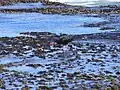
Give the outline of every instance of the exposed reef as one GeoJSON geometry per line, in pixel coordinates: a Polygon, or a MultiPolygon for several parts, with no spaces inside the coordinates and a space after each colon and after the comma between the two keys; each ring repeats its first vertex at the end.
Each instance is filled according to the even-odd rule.
{"type": "Polygon", "coordinates": [[[120,51],[119,33],[107,33],[83,35],[71,35],[63,34],[57,35],[53,33],[45,32],[24,32],[20,34],[22,35],[21,36],[13,37],[1,37],[0,40],[0,62],[4,64],[0,64],[0,88],[3,89],[13,89],[11,88],[17,89],[19,88],[25,90],[33,89],[40,90],[38,89],[48,90],[52,90],[61,88],[62,89],[70,89],[74,90],[85,89],[95,89],[102,90],[100,89],[106,90],[109,88],[110,90],[114,89],[115,90],[119,90],[120,88],[120,84],[119,86],[120,80],[119,78],[120,72],[119,73],[120,68],[119,63],[120,63],[119,59],[120,51]],[[13,62],[9,62],[6,57],[11,60],[10,58],[12,58],[13,62]],[[99,40],[96,43],[95,40],[99,40]],[[106,42],[105,40],[109,41],[111,42],[106,42]],[[102,40],[103,42],[99,41],[102,40]],[[92,42],[90,41],[93,40],[92,42]],[[16,61],[13,60],[15,59],[16,61]],[[110,68],[111,70],[108,69],[110,68]]]}

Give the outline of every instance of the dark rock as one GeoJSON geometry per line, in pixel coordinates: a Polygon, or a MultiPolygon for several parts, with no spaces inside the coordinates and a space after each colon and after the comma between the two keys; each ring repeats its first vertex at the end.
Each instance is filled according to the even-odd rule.
{"type": "Polygon", "coordinates": [[[68,36],[62,36],[56,41],[58,45],[59,44],[66,45],[73,40],[72,37],[68,36]]]}

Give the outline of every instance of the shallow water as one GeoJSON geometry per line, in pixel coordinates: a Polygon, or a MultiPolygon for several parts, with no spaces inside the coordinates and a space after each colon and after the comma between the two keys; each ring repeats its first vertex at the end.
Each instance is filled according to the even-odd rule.
{"type": "Polygon", "coordinates": [[[36,57],[32,57],[34,58],[26,59],[27,60],[21,59],[17,60],[16,58],[16,62],[13,60],[15,59],[14,57],[12,62],[9,61],[9,58],[4,59],[3,57],[0,63],[4,64],[13,63],[17,63],[18,65],[16,66],[17,65],[7,68],[9,70],[13,70],[23,72],[28,72],[34,74],[36,74],[41,71],[48,71],[45,66],[47,64],[52,64],[59,63],[63,62],[58,59],[49,59],[51,58],[44,59],[36,57]],[[41,67],[41,66],[36,68],[34,67],[26,66],[30,64],[39,64],[45,67],[41,67]],[[19,64],[22,64],[24,65],[21,65],[19,66],[19,64]],[[26,63],[24,64],[23,63],[26,63]]]}
{"type": "Polygon", "coordinates": [[[95,33],[102,32],[102,31],[98,29],[100,28],[91,28],[81,27],[81,24],[82,26],[85,22],[89,23],[96,22],[106,21],[104,19],[100,18],[91,17],[87,17],[76,15],[71,16],[69,15],[47,15],[36,13],[26,13],[12,14],[0,13],[0,36],[14,36],[19,35],[20,32],[25,32],[29,31],[34,32],[34,31],[41,32],[39,31],[52,32],[57,34],[61,33],[72,34],[84,34],[95,33]]]}
{"type": "Polygon", "coordinates": [[[0,58],[0,64],[6,64],[15,62],[19,62],[23,60],[21,59],[16,57],[12,55],[13,56],[10,55],[2,58],[0,58]]]}
{"type": "MultiPolygon", "coordinates": [[[[28,51],[28,54],[21,57],[10,55],[3,57],[0,58],[0,64],[4,64],[9,66],[4,67],[9,70],[11,71],[8,73],[7,72],[4,74],[0,74],[0,78],[4,78],[2,79],[5,80],[6,88],[9,89],[15,89],[17,88],[9,83],[12,81],[16,84],[20,85],[17,87],[21,88],[23,86],[20,81],[20,79],[29,79],[31,77],[25,77],[24,74],[22,78],[18,77],[16,79],[14,75],[11,75],[13,71],[21,72],[25,72],[40,76],[41,72],[45,71],[51,74],[52,75],[47,75],[47,79],[48,78],[54,78],[51,80],[47,82],[50,83],[46,85],[51,86],[53,86],[58,85],[61,79],[65,80],[69,87],[73,86],[72,82],[71,85],[66,77],[68,76],[63,77],[62,74],[66,74],[78,72],[87,74],[100,75],[102,71],[102,73],[108,75],[113,75],[117,76],[116,73],[120,71],[120,52],[117,52],[117,57],[112,58],[112,52],[113,51],[109,52],[110,47],[113,45],[108,43],[110,42],[102,41],[97,41],[93,40],[95,41],[86,42],[86,43],[90,43],[91,46],[92,44],[91,42],[97,43],[93,45],[96,47],[95,53],[89,46],[85,44],[85,41],[82,43],[81,41],[80,43],[83,47],[79,46],[79,47],[75,46],[73,47],[76,47],[77,53],[79,56],[77,59],[75,54],[71,56],[73,57],[67,58],[67,56],[63,57],[64,53],[62,50],[65,48],[62,48],[56,51],[51,52],[46,54],[46,58],[45,59],[36,57],[30,57],[29,59],[29,55],[33,55],[30,53],[33,51],[28,51]],[[106,46],[105,50],[101,52],[102,53],[97,52],[97,47],[99,50],[99,43],[105,44],[106,46]],[[31,66],[31,64],[35,65],[39,64],[41,66],[35,67],[36,66],[31,66]],[[87,52],[85,53],[80,52],[84,50],[84,48],[87,52]],[[109,70],[111,74],[107,73],[109,70]],[[56,74],[55,72],[56,70],[57,72],[56,74]],[[13,80],[11,79],[15,79],[15,81],[13,80]]],[[[26,13],[12,14],[0,13],[0,37],[7,36],[14,36],[19,35],[20,32],[32,32],[36,31],[38,32],[42,31],[51,32],[58,34],[60,33],[73,34],[85,34],[102,32],[104,31],[98,30],[101,28],[92,28],[82,27],[82,26],[85,22],[90,23],[108,21],[102,18],[90,17],[86,17],[82,15],[76,15],[72,16],[68,15],[47,15],[36,13],[26,13]]],[[[12,8],[10,9],[17,8],[15,9],[24,8],[31,8],[38,7],[41,5],[31,4],[15,4],[17,5],[10,6],[6,6],[0,7],[0,9],[3,8],[12,8]]],[[[33,87],[32,90],[36,90],[36,86],[38,83],[36,82],[43,79],[39,77],[37,78],[36,76],[35,80],[30,79],[30,81],[34,81],[34,85],[32,82],[32,84],[28,83],[27,85],[33,87]]],[[[116,48],[120,49],[120,47],[118,47],[117,43],[114,42],[113,44],[116,48]]],[[[92,80],[86,81],[88,80],[85,80],[86,85],[90,82],[91,84],[92,80]]],[[[57,90],[62,90],[61,87],[57,86],[57,90]]],[[[68,55],[72,55],[70,54],[74,52],[68,51],[68,55]]],[[[81,79],[77,82],[82,84],[81,79]]],[[[116,25],[117,28],[120,25],[116,25]]],[[[114,20],[115,18],[111,19],[114,20]]],[[[76,81],[78,80],[73,80],[76,81]]]]}
{"type": "Polygon", "coordinates": [[[37,3],[18,3],[6,6],[0,6],[0,9],[25,9],[36,8],[40,8],[45,6],[41,5],[43,4],[39,2],[37,3]]]}
{"type": "MultiPolygon", "coordinates": [[[[102,69],[104,69],[104,71],[109,71],[109,69],[111,73],[112,71],[112,75],[117,75],[115,74],[118,70],[119,72],[120,67],[119,62],[120,57],[120,53],[118,51],[117,55],[119,56],[112,58],[111,53],[111,52],[108,53],[107,49],[111,47],[113,45],[115,44],[113,44],[111,43],[106,46],[106,51],[102,51],[101,53],[98,52],[94,53],[94,51],[90,50],[89,49],[87,53],[81,53],[81,51],[77,50],[78,55],[79,53],[80,58],[76,58],[74,55],[69,58],[67,57],[58,57],[58,53],[59,54],[63,55],[62,47],[60,50],[51,52],[46,54],[46,58],[44,59],[36,57],[35,57],[28,59],[27,59],[22,62],[16,59],[16,61],[19,63],[15,66],[13,66],[6,69],[11,70],[13,70],[22,72],[26,72],[34,74],[36,74],[41,71],[48,71],[50,70],[46,67],[50,67],[50,69],[55,69],[55,68],[54,65],[57,66],[59,63],[60,65],[60,67],[56,68],[58,70],[62,70],[64,67],[64,72],[69,73],[79,72],[83,73],[99,75],[101,71],[103,72],[102,69]],[[39,64],[42,66],[36,67],[26,66],[30,64],[39,64]],[[100,60],[98,61],[86,61],[89,60],[87,59],[92,60],[93,57],[96,60],[100,60]],[[113,67],[119,67],[117,71],[115,71],[113,67]],[[48,55],[52,55],[54,57],[50,58],[48,57],[48,55]],[[116,60],[116,62],[113,61],[116,60]],[[103,56],[106,55],[108,56],[103,56]],[[49,66],[46,66],[47,65],[49,66]]],[[[84,47],[80,47],[82,48],[80,49],[87,48],[89,47],[84,45],[87,45],[83,43],[84,47]]],[[[71,54],[73,53],[68,51],[67,53],[69,57],[70,53],[71,54]]],[[[95,43],[95,45],[97,49],[99,44],[95,43]]],[[[118,44],[115,45],[118,49],[119,48],[118,44]]],[[[7,61],[5,62],[9,62],[9,58],[5,60],[7,61]]],[[[12,61],[14,64],[14,57],[12,61]]],[[[74,46],[79,49],[81,48],[74,46]]],[[[5,61],[4,57],[3,60],[5,61]]],[[[103,73],[105,74],[106,74],[105,72],[103,73]]],[[[103,45],[105,44],[104,42],[103,45]]],[[[92,46],[92,43],[91,44],[92,46]]]]}

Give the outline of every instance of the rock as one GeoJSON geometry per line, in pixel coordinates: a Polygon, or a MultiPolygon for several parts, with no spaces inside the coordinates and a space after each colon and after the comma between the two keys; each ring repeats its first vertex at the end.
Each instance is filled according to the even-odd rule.
{"type": "Polygon", "coordinates": [[[112,90],[119,90],[120,89],[117,85],[113,85],[112,88],[112,90]]]}
{"type": "Polygon", "coordinates": [[[22,86],[21,90],[29,90],[31,89],[27,86],[23,87],[22,86]]]}
{"type": "Polygon", "coordinates": [[[112,90],[111,87],[106,87],[105,90],[112,90]]]}
{"type": "Polygon", "coordinates": [[[39,86],[40,87],[36,89],[38,90],[52,90],[47,86],[39,86]]]}
{"type": "Polygon", "coordinates": [[[62,36],[56,41],[58,45],[59,44],[66,45],[73,40],[72,37],[68,36],[62,36]]]}
{"type": "Polygon", "coordinates": [[[120,72],[116,72],[117,75],[120,75],[120,72]]]}
{"type": "Polygon", "coordinates": [[[40,64],[27,64],[29,65],[25,65],[27,66],[35,68],[37,68],[41,66],[40,64]]]}

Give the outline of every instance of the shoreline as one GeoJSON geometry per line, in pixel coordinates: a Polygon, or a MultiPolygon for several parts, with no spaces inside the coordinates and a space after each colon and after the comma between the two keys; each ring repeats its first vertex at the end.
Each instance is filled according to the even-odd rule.
{"type": "MultiPolygon", "coordinates": [[[[19,1],[19,2],[24,3],[28,3],[29,1],[29,3],[33,2],[31,3],[37,2],[41,2],[41,5],[42,3],[44,7],[40,8],[36,8],[24,9],[0,9],[0,12],[9,13],[13,13],[28,12],[34,12],[46,14],[65,14],[69,15],[74,14],[72,15],[79,14],[119,14],[120,12],[120,6],[114,5],[99,6],[93,7],[78,6],[74,6],[61,3],[57,2],[49,2],[45,1],[47,2],[42,2],[41,0],[37,0],[33,1],[35,0],[31,0],[25,1],[27,0],[23,0],[19,1]]],[[[17,0],[16,3],[18,3],[18,2],[17,0]]],[[[14,3],[15,5],[14,1],[12,4],[14,3]]]]}
{"type": "MultiPolygon", "coordinates": [[[[4,90],[9,89],[34,90],[119,90],[120,88],[120,34],[119,29],[117,32],[116,27],[110,26],[115,23],[119,23],[119,21],[116,21],[116,14],[119,15],[120,11],[120,6],[112,6],[108,5],[108,6],[95,7],[89,8],[91,7],[72,6],[54,2],[50,2],[48,3],[44,3],[44,8],[19,9],[1,9],[0,12],[7,13],[21,13],[25,12],[26,13],[30,12],[30,13],[34,12],[46,14],[74,15],[79,14],[84,14],[89,17],[92,17],[92,14],[98,14],[93,17],[103,17],[108,19],[108,22],[106,21],[95,23],[85,23],[82,27],[96,27],[105,26],[100,28],[102,30],[108,31],[110,32],[87,34],[77,34],[79,35],[61,34],[57,35],[57,34],[49,32],[21,32],[19,36],[7,37],[0,37],[0,89],[4,90]],[[114,31],[110,31],[109,30],[115,29],[114,31]],[[56,6],[59,5],[59,7],[56,6]]],[[[20,0],[20,2],[33,2],[33,0],[20,0]]],[[[35,0],[35,2],[42,1],[40,0],[35,0]]],[[[7,2],[3,4],[7,4],[7,2]]],[[[9,1],[15,1],[11,0],[9,1]]]]}
{"type": "Polygon", "coordinates": [[[0,57],[2,63],[4,64],[0,64],[0,72],[2,77],[3,77],[0,81],[5,83],[2,83],[0,88],[5,89],[10,89],[10,88],[6,86],[11,86],[12,84],[14,88],[29,89],[34,89],[52,90],[61,88],[64,89],[75,89],[79,90],[80,88],[83,89],[96,89],[101,90],[101,89],[105,90],[109,88],[111,89],[116,88],[115,90],[119,90],[120,87],[119,82],[119,74],[120,76],[119,67],[119,58],[118,60],[120,50],[119,50],[118,46],[120,46],[120,43],[118,38],[118,43],[113,41],[113,44],[110,39],[110,44],[105,42],[106,43],[99,42],[95,42],[94,38],[92,42],[83,35],[77,37],[75,36],[63,34],[61,35],[57,35],[53,33],[45,32],[28,32],[24,33],[20,33],[24,36],[12,37],[13,38],[6,37],[0,38],[0,46],[1,51],[0,53],[1,59],[0,57]],[[67,47],[65,48],[71,47],[72,44],[73,51],[64,51],[64,47],[67,47]],[[14,61],[10,62],[4,62],[7,58],[11,60],[11,59],[14,61]],[[88,66],[91,65],[94,67],[100,67],[98,68],[93,68],[88,66]],[[12,79],[16,79],[15,81],[19,83],[14,84],[14,80],[12,79]],[[52,45],[55,44],[55,45],[52,49],[50,45],[52,45]],[[69,69],[74,69],[76,70],[69,71],[69,69]],[[108,67],[112,68],[110,72],[108,67]],[[37,63],[32,63],[37,60],[37,63]],[[112,62],[114,65],[113,67],[111,64],[112,62]],[[76,67],[78,67],[81,69],[76,69],[76,67]],[[82,37],[86,38],[84,39],[80,38],[82,37]],[[85,42],[84,41],[84,40],[89,40],[85,42]],[[33,72],[29,70],[34,70],[33,72]],[[83,42],[79,42],[82,41],[83,39],[83,42]],[[112,60],[115,59],[117,60],[112,60]],[[28,72],[27,70],[28,67],[28,72]]]}

